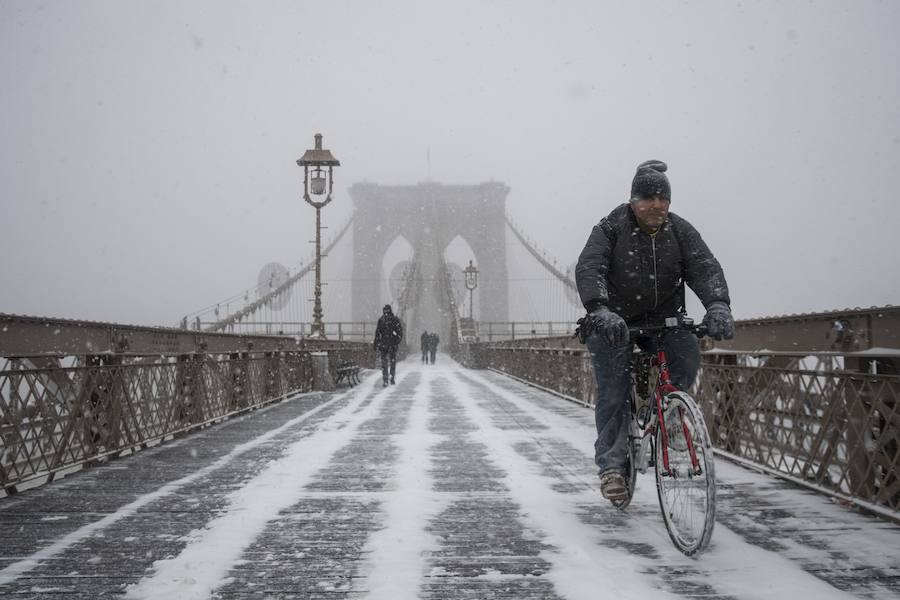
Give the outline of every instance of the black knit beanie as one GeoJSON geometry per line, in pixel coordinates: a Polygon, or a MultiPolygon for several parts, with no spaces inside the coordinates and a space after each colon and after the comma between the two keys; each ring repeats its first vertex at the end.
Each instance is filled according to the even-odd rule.
{"type": "Polygon", "coordinates": [[[632,182],[631,195],[632,200],[656,196],[660,196],[665,198],[671,200],[671,193],[669,181],[665,173],[667,166],[664,162],[657,160],[649,160],[642,163],[637,167],[636,174],[632,182]]]}

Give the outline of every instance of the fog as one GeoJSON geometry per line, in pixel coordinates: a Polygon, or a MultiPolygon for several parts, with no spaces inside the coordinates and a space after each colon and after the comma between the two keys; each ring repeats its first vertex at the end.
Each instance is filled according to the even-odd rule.
{"type": "Polygon", "coordinates": [[[724,266],[737,318],[900,303],[900,279],[894,230],[900,221],[900,205],[893,188],[900,175],[900,3],[894,2],[510,2],[121,2],[117,1],[41,2],[0,0],[0,312],[149,324],[175,324],[183,315],[253,286],[260,268],[272,261],[294,266],[309,257],[315,212],[301,200],[302,172],[295,163],[319,133],[343,166],[337,169],[334,200],[324,211],[333,230],[351,214],[348,186],[361,181],[389,184],[503,182],[509,186],[508,213],[565,266],[575,261],[593,224],[626,199],[636,164],[653,157],[668,162],[673,212],[692,221],[724,266]]]}

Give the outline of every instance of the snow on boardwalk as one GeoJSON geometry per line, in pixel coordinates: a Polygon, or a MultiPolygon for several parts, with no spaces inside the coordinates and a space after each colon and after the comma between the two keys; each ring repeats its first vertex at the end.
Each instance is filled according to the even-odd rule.
{"type": "Polygon", "coordinates": [[[330,394],[306,394],[184,438],[0,502],[0,598],[265,599],[368,598],[374,600],[492,598],[536,599],[659,598],[900,598],[900,528],[850,512],[818,496],[719,460],[719,516],[710,549],[698,559],[685,558],[672,547],[660,518],[652,475],[639,478],[637,498],[625,513],[601,500],[592,462],[593,416],[588,410],[490,372],[464,370],[444,358],[443,364],[400,363],[397,385],[384,389],[374,373],[359,387],[330,394]]]}

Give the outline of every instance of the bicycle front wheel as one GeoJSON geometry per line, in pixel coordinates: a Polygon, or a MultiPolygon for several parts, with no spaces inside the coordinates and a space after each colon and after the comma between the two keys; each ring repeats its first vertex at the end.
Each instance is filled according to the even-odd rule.
{"type": "Polygon", "coordinates": [[[691,396],[683,392],[673,392],[666,396],[664,423],[657,426],[654,461],[658,495],[662,514],[669,534],[676,547],[688,556],[703,550],[709,544],[715,520],[715,478],[712,446],[702,413],[691,396]]]}

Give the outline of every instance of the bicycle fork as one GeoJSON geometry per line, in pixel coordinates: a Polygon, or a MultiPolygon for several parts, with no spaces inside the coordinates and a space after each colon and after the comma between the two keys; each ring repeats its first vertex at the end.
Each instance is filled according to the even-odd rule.
{"type": "MultiPolygon", "coordinates": [[[[665,399],[663,395],[678,391],[671,382],[665,352],[660,350],[657,354],[656,361],[659,367],[659,382],[654,393],[654,397],[657,409],[657,426],[661,427],[663,470],[668,475],[674,478],[678,476],[677,472],[671,468],[669,460],[669,430],[665,418],[665,399]]],[[[683,408],[677,407],[677,415],[690,457],[693,475],[702,475],[702,470],[693,441],[693,437],[683,417],[683,408]]]]}
{"type": "MultiPolygon", "coordinates": [[[[685,440],[691,463],[693,475],[702,475],[702,468],[698,459],[692,436],[687,424],[683,418],[683,409],[678,406],[677,411],[678,419],[681,425],[681,432],[685,440]]],[[[677,472],[671,468],[669,461],[669,430],[663,417],[662,400],[660,397],[658,400],[659,421],[661,429],[662,445],[662,452],[664,472],[673,478],[678,476],[677,472]]]]}

